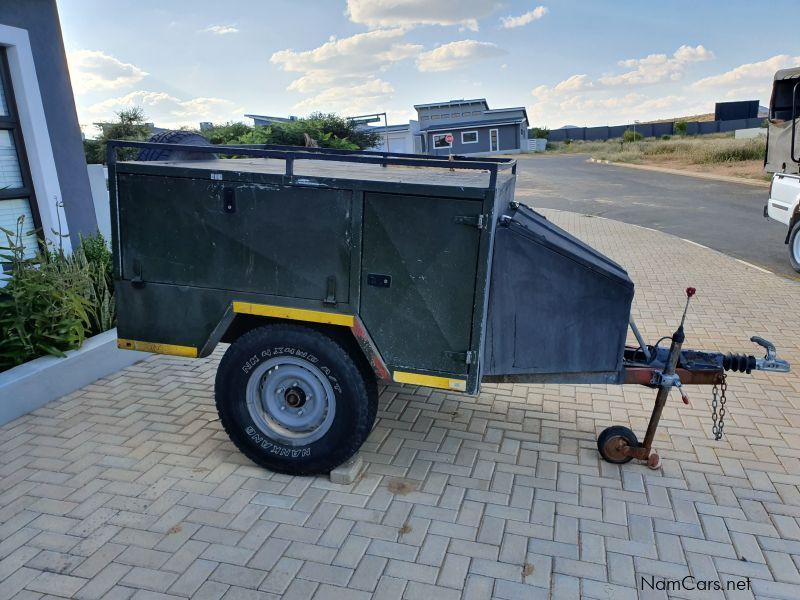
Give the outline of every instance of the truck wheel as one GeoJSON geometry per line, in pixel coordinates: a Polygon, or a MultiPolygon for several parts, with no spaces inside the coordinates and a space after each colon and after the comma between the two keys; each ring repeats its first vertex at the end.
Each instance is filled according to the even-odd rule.
{"type": "Polygon", "coordinates": [[[800,272],[800,220],[794,224],[791,232],[789,242],[789,256],[791,265],[795,271],[800,272]]]}
{"type": "Polygon", "coordinates": [[[220,362],[215,385],[216,404],[222,425],[236,446],[254,462],[273,471],[295,475],[311,475],[327,473],[353,456],[370,433],[376,413],[377,396],[375,382],[368,382],[352,357],[334,340],[316,330],[299,325],[282,323],[259,327],[243,335],[231,345],[220,362]]]}
{"type": "MultiPolygon", "coordinates": [[[[190,152],[179,150],[176,151],[164,149],[145,148],[140,151],[136,160],[141,161],[174,161],[197,160],[209,160],[217,158],[216,154],[201,152],[190,152]]],[[[206,138],[199,134],[188,131],[166,131],[155,134],[147,141],[151,142],[169,144],[183,144],[201,146],[208,146],[212,145],[206,138]]]]}

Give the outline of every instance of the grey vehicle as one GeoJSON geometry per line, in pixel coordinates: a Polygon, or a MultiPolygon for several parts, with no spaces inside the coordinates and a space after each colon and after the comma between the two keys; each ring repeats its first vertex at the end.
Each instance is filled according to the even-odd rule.
{"type": "Polygon", "coordinates": [[[217,371],[215,394],[221,422],[235,444],[255,462],[273,470],[295,474],[325,473],[351,457],[369,435],[377,414],[379,385],[404,384],[433,388],[444,394],[478,393],[482,382],[636,383],[659,389],[655,410],[643,443],[626,427],[611,427],[600,435],[597,446],[605,459],[621,464],[635,458],[659,464],[651,444],[668,391],[682,383],[723,384],[726,370],[789,370],[768,342],[766,358],[682,350],[683,328],[674,333],[670,349],[657,345],[625,346],[634,287],[625,269],[514,199],[516,161],[509,159],[451,157],[274,146],[210,146],[195,134],[173,133],[157,142],[110,142],[108,163],[112,211],[119,347],[191,357],[207,357],[221,341],[229,344],[217,371]],[[117,160],[117,151],[139,150],[138,160],[117,160]]]}

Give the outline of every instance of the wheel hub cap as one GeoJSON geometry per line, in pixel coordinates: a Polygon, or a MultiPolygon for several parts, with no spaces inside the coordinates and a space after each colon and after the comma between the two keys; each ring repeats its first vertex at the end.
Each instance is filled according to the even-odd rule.
{"type": "Polygon", "coordinates": [[[335,396],[327,377],[314,365],[304,360],[293,357],[276,357],[261,363],[252,374],[247,387],[247,407],[251,417],[260,430],[270,438],[288,445],[306,445],[322,437],[329,429],[335,414],[335,396]]]}

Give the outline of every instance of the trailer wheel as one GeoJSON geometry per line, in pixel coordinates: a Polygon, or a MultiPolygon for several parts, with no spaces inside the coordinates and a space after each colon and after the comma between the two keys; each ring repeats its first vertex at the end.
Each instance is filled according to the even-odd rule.
{"type": "Polygon", "coordinates": [[[631,456],[626,455],[623,451],[625,447],[638,447],[639,443],[635,433],[627,427],[621,426],[612,426],[605,429],[599,436],[597,442],[598,449],[603,459],[611,463],[618,464],[624,464],[632,460],[631,456]]]}
{"type": "Polygon", "coordinates": [[[789,243],[789,257],[791,265],[795,271],[800,272],[800,219],[794,225],[790,234],[789,243]]]}
{"type": "MultiPolygon", "coordinates": [[[[181,150],[174,150],[145,148],[140,151],[136,160],[141,161],[174,161],[197,160],[208,160],[218,158],[215,154],[203,152],[189,152],[181,150]]],[[[188,131],[166,131],[154,134],[148,141],[151,142],[167,144],[182,144],[200,146],[208,146],[212,145],[206,138],[199,134],[188,131]]]]}
{"type": "Polygon", "coordinates": [[[254,462],[273,471],[295,475],[310,475],[326,473],[353,456],[370,433],[376,413],[377,395],[375,384],[366,380],[353,358],[336,341],[316,330],[299,325],[281,323],[260,327],[245,334],[231,345],[220,362],[215,385],[216,404],[222,425],[235,445],[254,462]]]}

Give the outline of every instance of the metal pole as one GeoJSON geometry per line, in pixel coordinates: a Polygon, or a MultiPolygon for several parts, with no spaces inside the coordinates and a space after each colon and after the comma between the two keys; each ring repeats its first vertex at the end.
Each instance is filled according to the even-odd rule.
{"type": "Polygon", "coordinates": [[[389,145],[388,126],[388,121],[386,112],[382,113],[382,114],[384,118],[385,128],[385,136],[386,152],[390,151],[389,145]]]}

